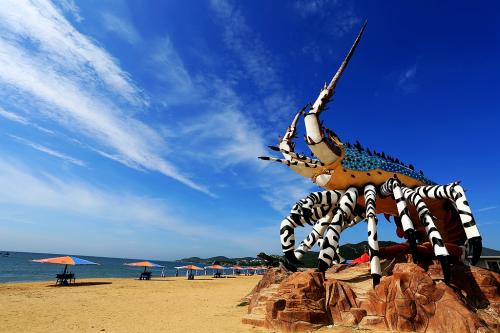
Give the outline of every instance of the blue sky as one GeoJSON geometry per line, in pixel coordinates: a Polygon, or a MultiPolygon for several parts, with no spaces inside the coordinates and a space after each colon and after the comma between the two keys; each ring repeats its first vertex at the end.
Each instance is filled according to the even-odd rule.
{"type": "MultiPolygon", "coordinates": [[[[365,19],[369,21],[366,33],[340,83],[328,111],[323,114],[324,123],[346,141],[360,140],[363,145],[392,155],[425,171],[426,176],[440,183],[462,180],[487,247],[498,248],[500,213],[498,137],[500,85],[500,25],[498,3],[445,2],[243,1],[55,1],[3,1],[0,11],[0,248],[14,250],[160,259],[220,255],[235,256],[254,255],[260,251],[280,253],[279,223],[294,202],[316,188],[283,166],[260,161],[255,157],[268,153],[265,146],[276,144],[297,109],[315,99],[324,82],[330,80],[365,19]]],[[[341,243],[366,240],[366,223],[343,233],[341,243]]],[[[396,240],[394,225],[381,220],[379,238],[396,240]]]]}

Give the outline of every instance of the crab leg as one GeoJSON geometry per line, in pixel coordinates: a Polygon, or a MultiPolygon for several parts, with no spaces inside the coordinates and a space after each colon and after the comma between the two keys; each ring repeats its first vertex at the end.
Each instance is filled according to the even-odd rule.
{"type": "Polygon", "coordinates": [[[450,268],[448,258],[449,254],[446,248],[441,236],[434,223],[432,215],[420,195],[413,190],[406,187],[402,187],[402,191],[405,199],[413,204],[416,208],[422,224],[425,228],[428,237],[433,247],[435,255],[441,262],[445,282],[448,283],[450,278],[450,268]]]}
{"type": "Polygon", "coordinates": [[[370,260],[370,269],[372,277],[374,287],[379,284],[381,275],[381,269],[379,255],[379,248],[377,236],[377,220],[375,207],[376,191],[375,186],[371,184],[365,186],[364,191],[364,195],[366,207],[366,213],[368,224],[368,241],[370,260]]]}
{"type": "Polygon", "coordinates": [[[403,230],[408,240],[414,259],[418,256],[416,248],[416,239],[414,226],[409,215],[409,212],[403,194],[401,190],[401,185],[399,180],[392,178],[381,185],[380,190],[381,194],[385,196],[392,195],[396,203],[396,205],[403,230]]]}
{"type": "Polygon", "coordinates": [[[324,272],[330,267],[332,263],[337,257],[337,252],[340,235],[342,228],[343,221],[349,219],[354,210],[358,196],[358,192],[356,188],[350,187],[340,199],[338,206],[335,210],[331,224],[329,225],[323,238],[323,242],[321,248],[318,259],[318,267],[319,271],[324,272]]]}
{"type": "Polygon", "coordinates": [[[300,260],[304,255],[304,254],[310,250],[319,238],[322,238],[324,233],[331,221],[333,217],[330,211],[326,216],[322,218],[314,225],[312,230],[308,236],[301,242],[299,246],[294,252],[296,258],[300,260]]]}
{"type": "Polygon", "coordinates": [[[328,214],[332,207],[336,205],[339,199],[343,195],[344,191],[325,191],[321,192],[314,192],[294,205],[289,215],[282,220],[280,228],[280,237],[282,248],[286,258],[293,263],[299,262],[294,253],[295,241],[294,229],[299,226],[304,226],[305,223],[309,224],[322,218],[328,214]]]}
{"type": "MultiPolygon", "coordinates": [[[[306,252],[307,253],[313,247],[316,242],[320,248],[323,240],[324,233],[331,222],[333,217],[332,213],[333,209],[326,216],[321,219],[314,225],[312,230],[308,236],[301,242],[299,246],[295,251],[296,257],[300,260],[306,252]]],[[[343,224],[342,231],[347,228],[352,227],[364,219],[360,216],[356,216],[348,223],[343,224]]]]}
{"type": "Polygon", "coordinates": [[[454,204],[459,214],[468,242],[472,256],[472,264],[475,265],[479,259],[482,251],[482,239],[477,226],[463,189],[458,183],[454,183],[447,185],[421,186],[414,190],[422,197],[434,199],[438,198],[451,200],[454,204]]]}
{"type": "Polygon", "coordinates": [[[304,118],[306,130],[306,141],[309,147],[313,151],[314,155],[318,157],[320,161],[326,164],[332,163],[339,159],[342,153],[340,147],[334,142],[324,135],[324,130],[319,119],[319,114],[324,110],[326,105],[330,100],[334,93],[334,90],[339,79],[350,60],[360,40],[366,26],[366,21],[346,57],[332,79],[328,86],[325,84],[317,99],[310,109],[308,113],[304,118]]]}

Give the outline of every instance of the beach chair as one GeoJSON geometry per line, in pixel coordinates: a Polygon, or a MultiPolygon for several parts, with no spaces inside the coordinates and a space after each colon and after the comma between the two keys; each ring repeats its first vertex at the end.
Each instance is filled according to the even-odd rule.
{"type": "Polygon", "coordinates": [[[63,285],[67,286],[68,285],[73,281],[74,284],[75,282],[75,277],[74,273],[63,273],[61,274],[56,274],[56,285],[63,285]]]}

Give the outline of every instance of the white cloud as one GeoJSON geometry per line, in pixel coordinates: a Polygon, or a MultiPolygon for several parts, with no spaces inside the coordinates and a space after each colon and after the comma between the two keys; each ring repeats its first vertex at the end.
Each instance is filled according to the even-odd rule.
{"type": "Polygon", "coordinates": [[[300,16],[307,20],[314,20],[324,24],[323,30],[332,34],[337,37],[341,37],[345,35],[360,24],[361,20],[355,13],[354,11],[352,2],[336,0],[310,0],[308,1],[296,1],[293,3],[293,7],[300,16]]]}
{"type": "Polygon", "coordinates": [[[57,0],[56,2],[63,11],[68,13],[72,15],[73,17],[77,22],[81,22],[84,18],[80,15],[80,11],[74,0],[57,0]]]}
{"type": "Polygon", "coordinates": [[[92,40],[78,32],[59,12],[51,2],[44,0],[34,0],[30,2],[5,0],[0,7],[0,28],[3,28],[3,37],[21,44],[30,42],[34,52],[56,64],[64,64],[64,70],[69,74],[79,76],[81,80],[99,86],[103,85],[113,92],[133,103],[143,105],[147,102],[132,81],[127,73],[120,69],[115,60],[102,48],[95,44],[92,40]]]}
{"type": "Polygon", "coordinates": [[[71,163],[75,165],[82,166],[82,167],[86,166],[86,163],[78,159],[72,157],[65,154],[44,146],[14,135],[10,135],[11,137],[20,142],[34,149],[49,155],[60,159],[66,162],[71,163]]]}
{"type": "Polygon", "coordinates": [[[37,125],[32,122],[26,118],[22,116],[12,112],[7,111],[0,107],[0,117],[2,117],[11,121],[16,122],[23,125],[30,126],[31,126],[41,131],[45,132],[49,134],[55,134],[53,131],[37,125]]]}
{"type": "Polygon", "coordinates": [[[493,210],[497,208],[499,206],[487,206],[489,207],[485,207],[477,209],[475,212],[479,213],[482,212],[493,210]]]}
{"type": "MultiPolygon", "coordinates": [[[[120,227],[111,234],[101,236],[106,241],[113,240],[112,246],[128,253],[136,253],[132,249],[124,247],[123,242],[127,242],[135,235],[129,235],[125,238],[114,239],[116,233],[125,233],[131,228],[144,226],[153,227],[166,232],[164,236],[167,243],[171,238],[178,242],[191,242],[189,249],[182,249],[178,255],[199,255],[199,251],[203,251],[209,256],[229,252],[242,254],[254,253],[262,249],[279,248],[278,229],[273,229],[272,232],[263,234],[259,229],[242,231],[231,227],[231,215],[224,227],[217,227],[204,223],[191,222],[203,220],[194,216],[179,216],[179,207],[171,207],[166,201],[156,198],[112,191],[87,184],[75,180],[38,172],[13,159],[0,157],[0,205],[14,205],[21,208],[19,217],[5,212],[0,215],[0,229],[3,222],[33,224],[42,229],[47,222],[31,218],[29,213],[35,214],[48,211],[57,212],[56,217],[69,216],[77,221],[88,220],[120,227]]],[[[67,246],[82,246],[83,251],[89,251],[87,244],[78,242],[67,246]]],[[[53,243],[47,248],[54,252],[53,243]]],[[[159,253],[164,256],[164,246],[159,253]]],[[[15,235],[21,240],[25,238],[15,235]]]]}
{"type": "Polygon", "coordinates": [[[101,17],[104,28],[109,32],[116,34],[120,38],[133,45],[138,43],[141,39],[139,34],[131,22],[127,19],[123,17],[118,17],[111,13],[105,12],[106,13],[101,13],[101,17]]]}
{"type": "Polygon", "coordinates": [[[155,78],[159,80],[162,90],[159,94],[163,103],[169,104],[184,103],[182,104],[197,102],[201,99],[204,92],[202,87],[196,87],[190,74],[186,68],[183,61],[174,47],[169,37],[167,36],[154,42],[150,52],[151,54],[149,61],[151,66],[150,70],[155,78]]]}
{"type": "Polygon", "coordinates": [[[414,64],[400,73],[397,83],[398,87],[403,90],[404,93],[406,94],[415,92],[418,86],[417,85],[415,77],[417,72],[417,66],[418,65],[414,64]]]}
{"type": "Polygon", "coordinates": [[[263,99],[264,101],[260,107],[252,110],[254,115],[265,116],[265,120],[270,122],[277,121],[289,116],[296,107],[291,93],[282,83],[276,69],[278,63],[266,48],[262,41],[258,38],[247,24],[245,19],[240,10],[227,1],[223,0],[212,0],[211,4],[224,30],[224,41],[227,47],[235,53],[245,71],[238,80],[253,83],[259,90],[260,94],[264,95],[263,99]]]}
{"type": "Polygon", "coordinates": [[[11,112],[9,112],[0,107],[0,116],[12,121],[25,125],[27,125],[30,123],[28,119],[24,117],[11,112]]]}
{"type": "Polygon", "coordinates": [[[162,200],[121,193],[117,194],[70,179],[63,179],[49,174],[39,175],[28,169],[22,164],[17,161],[0,158],[0,199],[0,203],[20,205],[32,209],[42,208],[55,210],[61,213],[66,212],[79,214],[114,223],[124,223],[147,224],[167,229],[176,233],[194,237],[203,233],[206,229],[197,225],[191,225],[184,221],[180,221],[162,200]]]}
{"type": "MultiPolygon", "coordinates": [[[[0,6],[0,27],[4,27],[11,36],[7,39],[0,39],[0,82],[4,83],[4,94],[15,93],[30,101],[34,110],[43,110],[45,116],[75,132],[85,135],[113,152],[107,152],[107,157],[115,156],[115,160],[120,161],[127,166],[136,165],[142,168],[159,172],[199,191],[212,195],[207,188],[196,183],[178,170],[176,166],[161,156],[168,151],[167,145],[156,131],[143,123],[131,117],[132,112],[127,108],[120,107],[109,98],[97,87],[86,85],[86,78],[97,76],[119,93],[130,100],[138,101],[138,92],[129,79],[127,74],[122,71],[105,51],[97,47],[87,38],[80,34],[48,3],[36,1],[32,7],[25,3],[19,8],[24,17],[16,11],[8,11],[5,6],[0,6]],[[38,42],[40,48],[32,49],[22,41],[24,37],[38,42]]],[[[104,151],[99,146],[95,148],[104,151]]]]}

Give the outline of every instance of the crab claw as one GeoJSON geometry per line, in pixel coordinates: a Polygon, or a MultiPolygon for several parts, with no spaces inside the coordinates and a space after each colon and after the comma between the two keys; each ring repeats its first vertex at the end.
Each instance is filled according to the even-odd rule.
{"type": "Polygon", "coordinates": [[[472,256],[471,261],[472,265],[476,265],[481,255],[482,251],[482,238],[479,236],[472,238],[468,240],[469,248],[469,252],[472,256]]]}

